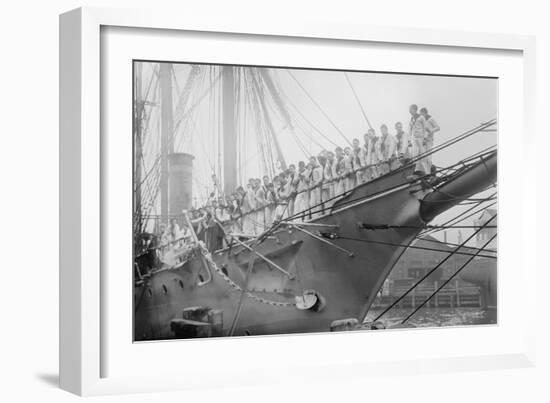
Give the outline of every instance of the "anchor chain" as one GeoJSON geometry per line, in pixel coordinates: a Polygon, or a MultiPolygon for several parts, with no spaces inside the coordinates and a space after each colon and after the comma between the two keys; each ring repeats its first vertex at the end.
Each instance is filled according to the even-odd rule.
{"type": "MultiPolygon", "coordinates": [[[[218,274],[233,288],[237,291],[243,292],[243,289],[226,275],[223,272],[214,261],[210,252],[207,251],[205,247],[201,245],[201,250],[204,256],[207,261],[217,274],[218,274]]],[[[297,304],[294,302],[282,302],[274,301],[264,298],[258,296],[246,290],[245,293],[248,297],[257,301],[258,302],[274,306],[285,307],[294,306],[297,304]]]]}

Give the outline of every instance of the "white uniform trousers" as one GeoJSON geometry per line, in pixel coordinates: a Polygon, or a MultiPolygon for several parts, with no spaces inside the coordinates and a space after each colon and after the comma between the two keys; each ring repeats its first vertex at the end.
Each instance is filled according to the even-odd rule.
{"type": "Polygon", "coordinates": [[[321,200],[321,187],[318,186],[310,190],[309,201],[309,206],[312,210],[312,218],[313,218],[321,214],[322,209],[321,200]]]}
{"type": "Polygon", "coordinates": [[[254,234],[257,235],[261,234],[265,229],[266,228],[265,223],[265,208],[261,208],[255,213],[254,214],[254,234]]]}
{"type": "Polygon", "coordinates": [[[345,178],[344,179],[344,189],[346,192],[354,188],[355,186],[355,175],[352,173],[345,178]]]}
{"type": "Polygon", "coordinates": [[[255,234],[254,217],[255,213],[250,213],[250,212],[245,214],[242,218],[242,230],[244,234],[250,235],[254,235],[255,234]]]}
{"type": "MultiPolygon", "coordinates": [[[[420,137],[414,137],[412,142],[413,148],[412,153],[413,153],[412,157],[414,160],[418,156],[426,152],[426,147],[424,144],[424,138],[420,137]]],[[[425,174],[429,173],[429,169],[428,162],[426,158],[422,158],[416,162],[415,171],[419,171],[425,174]]]]}
{"type": "Polygon", "coordinates": [[[296,218],[303,220],[309,218],[305,215],[301,215],[308,207],[309,198],[308,191],[300,191],[296,196],[294,206],[294,214],[300,214],[300,216],[296,218]]]}
{"type": "Polygon", "coordinates": [[[274,218],[274,217],[276,206],[275,204],[271,204],[265,207],[265,220],[264,218],[265,223],[265,227],[268,228],[272,225],[274,218]]]}
{"type": "Polygon", "coordinates": [[[345,178],[341,178],[334,183],[335,189],[334,194],[336,195],[334,196],[339,196],[343,194],[345,192],[345,188],[344,181],[345,183],[345,178]]]}

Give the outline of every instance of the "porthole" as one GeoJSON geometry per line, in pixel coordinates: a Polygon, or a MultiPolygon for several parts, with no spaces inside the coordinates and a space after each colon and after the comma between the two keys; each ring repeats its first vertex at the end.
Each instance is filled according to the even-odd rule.
{"type": "Polygon", "coordinates": [[[166,294],[168,293],[168,289],[167,289],[166,285],[163,284],[162,287],[163,293],[166,294]]]}
{"type": "Polygon", "coordinates": [[[221,269],[222,273],[226,276],[228,276],[228,272],[227,268],[223,267],[221,269]]]}
{"type": "Polygon", "coordinates": [[[182,280],[179,280],[178,282],[181,289],[184,289],[184,284],[182,280]]]}

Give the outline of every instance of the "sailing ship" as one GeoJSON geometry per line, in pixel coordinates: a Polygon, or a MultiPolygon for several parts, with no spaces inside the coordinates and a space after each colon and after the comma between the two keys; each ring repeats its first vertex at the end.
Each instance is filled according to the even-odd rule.
{"type": "MultiPolygon", "coordinates": [[[[207,78],[207,92],[218,96],[214,106],[219,138],[213,142],[222,157],[211,172],[222,179],[224,189],[234,189],[243,182],[241,144],[251,139],[239,138],[239,118],[245,111],[236,109],[236,105],[248,104],[256,122],[257,149],[262,153],[262,173],[273,175],[277,170],[286,168],[286,163],[271,114],[276,111],[286,130],[293,131],[298,124],[288,111],[285,98],[267,69],[255,69],[232,66],[192,66],[174,109],[173,102],[174,72],[170,64],[158,63],[146,90],[142,89],[141,66],[135,63],[134,155],[134,337],[135,341],[198,337],[258,335],[321,332],[341,328],[342,323],[363,323],[370,307],[393,267],[403,253],[438,215],[496,185],[497,154],[494,146],[425,175],[414,175],[417,159],[413,159],[366,183],[361,183],[325,202],[275,221],[256,236],[227,233],[225,247],[209,252],[192,231],[193,242],[181,259],[171,265],[163,264],[158,257],[159,244],[154,239],[151,228],[174,217],[192,226],[184,210],[193,206],[191,165],[195,155],[177,150],[178,130],[192,131],[193,113],[204,97],[194,101],[189,96],[198,77],[207,78]],[[153,108],[160,109],[160,142],[153,153],[144,149],[144,132],[153,108]],[[148,101],[147,94],[159,88],[160,102],[148,101]],[[246,86],[253,101],[243,98],[242,88],[246,86]],[[149,213],[160,205],[160,214],[156,216],[149,213]]],[[[472,136],[493,129],[497,122],[493,119],[455,137],[429,151],[434,153],[472,136]]]]}

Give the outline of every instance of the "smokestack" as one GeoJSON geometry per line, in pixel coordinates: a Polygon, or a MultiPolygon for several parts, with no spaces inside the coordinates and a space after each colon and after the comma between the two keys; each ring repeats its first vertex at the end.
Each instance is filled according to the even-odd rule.
{"type": "Polygon", "coordinates": [[[185,153],[173,153],[168,156],[169,174],[169,215],[179,215],[184,209],[189,210],[192,206],[192,172],[194,155],[185,153]]]}

